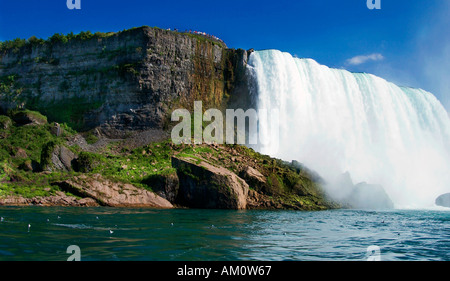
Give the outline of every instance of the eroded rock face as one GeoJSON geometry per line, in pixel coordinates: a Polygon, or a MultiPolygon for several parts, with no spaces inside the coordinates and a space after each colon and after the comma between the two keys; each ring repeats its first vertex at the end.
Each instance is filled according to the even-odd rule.
{"type": "MultiPolygon", "coordinates": [[[[52,121],[67,123],[79,132],[97,128],[102,135],[112,138],[123,138],[130,132],[158,129],[162,131],[170,118],[171,110],[182,107],[189,108],[195,100],[202,100],[204,106],[219,107],[228,99],[237,81],[236,75],[243,75],[247,58],[247,51],[228,49],[224,43],[182,33],[144,26],[116,33],[103,37],[83,40],[73,39],[66,42],[45,43],[41,45],[24,47],[15,52],[11,50],[0,54],[0,77],[15,77],[10,87],[12,92],[20,90],[16,100],[12,102],[7,94],[0,93],[0,112],[19,106],[41,112],[52,121]]],[[[29,122],[30,116],[24,116],[24,121],[29,122]]],[[[245,87],[238,91],[244,94],[245,87]]]]}
{"type": "Polygon", "coordinates": [[[140,188],[138,188],[130,184],[113,182],[104,178],[99,174],[91,176],[82,175],[71,179],[56,183],[62,190],[68,191],[76,195],[86,198],[91,198],[101,205],[115,207],[140,207],[163,208],[172,208],[173,206],[170,202],[150,191],[140,188]]]}
{"type": "Polygon", "coordinates": [[[225,168],[212,165],[204,160],[182,157],[172,157],[172,165],[177,171],[180,183],[178,196],[181,203],[186,206],[195,208],[234,209],[245,209],[247,204],[247,198],[249,190],[248,184],[241,178],[232,172],[225,168]]]}

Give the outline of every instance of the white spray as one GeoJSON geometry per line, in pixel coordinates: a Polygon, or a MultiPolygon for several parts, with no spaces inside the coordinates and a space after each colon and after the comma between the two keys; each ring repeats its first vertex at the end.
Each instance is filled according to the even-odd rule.
{"type": "MultiPolygon", "coordinates": [[[[289,54],[274,50],[252,52],[248,64],[248,70],[255,86],[252,90],[255,97],[258,109],[278,109],[280,125],[279,134],[279,146],[275,148],[269,145],[259,147],[260,152],[286,160],[298,160],[316,171],[330,183],[344,172],[349,172],[355,184],[363,181],[373,184],[381,184],[397,208],[420,208],[433,206],[435,198],[443,193],[450,192],[450,122],[447,112],[438,100],[432,94],[422,90],[397,86],[371,74],[349,72],[320,65],[315,60],[294,58],[289,54]]],[[[259,125],[262,131],[269,125],[262,121],[259,125]]]]}

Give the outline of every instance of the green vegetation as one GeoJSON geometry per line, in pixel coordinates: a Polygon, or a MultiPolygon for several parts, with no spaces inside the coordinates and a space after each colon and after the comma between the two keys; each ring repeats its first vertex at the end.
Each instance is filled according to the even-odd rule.
{"type": "Polygon", "coordinates": [[[95,38],[106,38],[115,34],[114,32],[102,33],[104,32],[97,32],[93,34],[89,31],[83,31],[78,34],[73,34],[73,32],[66,35],[57,33],[53,35],[46,40],[37,38],[33,36],[28,39],[24,39],[18,38],[11,40],[0,42],[0,54],[11,50],[15,53],[17,53],[23,48],[28,48],[30,49],[36,46],[47,44],[56,44],[60,43],[65,44],[71,41],[76,41],[74,40],[82,41],[89,40],[95,38]]]}
{"type": "Polygon", "coordinates": [[[51,182],[69,176],[59,172],[40,174],[40,167],[44,164],[41,160],[50,158],[42,157],[51,153],[51,148],[58,144],[64,142],[64,138],[71,135],[72,130],[65,125],[62,126],[64,134],[59,137],[57,137],[51,133],[52,124],[43,123],[39,124],[23,125],[15,121],[22,115],[32,116],[41,120],[46,120],[46,117],[37,112],[16,110],[10,112],[10,116],[0,116],[0,196],[13,195],[17,195],[25,197],[45,196],[53,194],[57,189],[50,184],[51,182]]]}
{"type": "Polygon", "coordinates": [[[71,98],[67,98],[60,101],[51,102],[46,104],[42,104],[39,100],[34,101],[30,101],[27,105],[34,110],[38,110],[47,116],[50,121],[57,121],[62,123],[66,123],[69,127],[75,130],[79,130],[83,128],[84,124],[84,114],[89,111],[98,109],[103,105],[103,101],[94,101],[90,102],[85,99],[81,97],[73,97],[71,98]]]}
{"type": "Polygon", "coordinates": [[[17,81],[18,76],[19,75],[16,74],[12,75],[0,76],[0,92],[10,92],[11,88],[15,83],[16,79],[17,81]]]}
{"type": "Polygon", "coordinates": [[[21,85],[16,81],[20,78],[18,74],[12,74],[10,75],[0,76],[0,96],[1,96],[3,100],[14,101],[16,101],[24,89],[20,87],[21,85]]]}
{"type": "Polygon", "coordinates": [[[88,133],[86,137],[85,138],[85,139],[88,144],[94,144],[100,139],[97,136],[92,133],[88,133]]]}
{"type": "MultiPolygon", "coordinates": [[[[10,194],[28,197],[51,195],[59,189],[51,184],[53,182],[68,178],[75,175],[100,173],[106,178],[125,183],[131,183],[142,188],[151,189],[146,183],[147,179],[153,175],[174,173],[174,170],[171,165],[171,157],[173,153],[168,142],[157,143],[131,150],[119,147],[120,143],[113,143],[109,145],[102,151],[97,153],[82,151],[77,147],[71,147],[72,152],[77,152],[78,155],[71,172],[56,171],[50,172],[41,172],[41,168],[51,163],[52,152],[56,146],[64,144],[67,138],[76,132],[66,124],[60,125],[64,134],[58,137],[51,133],[53,124],[46,124],[22,125],[13,121],[11,117],[0,115],[0,197],[10,194]]],[[[42,116],[39,112],[25,111],[36,116],[42,116]]],[[[12,116],[16,116],[19,111],[11,112],[12,116]]]]}
{"type": "MultiPolygon", "coordinates": [[[[90,31],[82,31],[76,35],[72,32],[65,34],[56,33],[48,38],[47,39],[37,38],[36,36],[32,36],[27,39],[17,38],[12,40],[0,41],[0,54],[10,51],[17,53],[22,49],[26,49],[31,50],[33,47],[40,46],[47,44],[51,46],[55,44],[66,44],[72,41],[84,41],[94,39],[98,39],[107,38],[116,34],[120,34],[121,32],[130,31],[148,26],[144,26],[140,27],[135,27],[117,32],[97,32],[93,33],[90,31]]],[[[186,33],[182,32],[170,31],[166,32],[174,32],[188,36],[197,40],[201,42],[206,42],[223,47],[224,47],[224,43],[220,42],[199,34],[186,33]]],[[[139,47],[134,47],[135,50],[140,53],[143,50],[138,50],[139,47]]],[[[162,30],[161,28],[157,27],[151,27],[154,29],[162,30]]],[[[105,54],[109,56],[114,54],[105,54]]]]}
{"type": "MultiPolygon", "coordinates": [[[[77,145],[68,146],[67,141],[77,133],[66,124],[60,126],[63,133],[57,137],[53,132],[54,125],[46,122],[36,122],[25,125],[18,121],[18,116],[25,115],[34,117],[41,120],[46,120],[44,116],[36,111],[10,111],[10,116],[0,116],[0,198],[9,195],[20,196],[30,198],[38,196],[47,196],[56,194],[61,189],[53,183],[72,178],[79,175],[88,175],[100,174],[105,178],[115,182],[126,183],[149,190],[160,187],[166,177],[172,177],[178,173],[172,166],[172,156],[187,157],[195,160],[198,165],[203,159],[214,165],[223,167],[239,175],[245,166],[253,166],[263,175],[267,183],[251,186],[251,189],[262,194],[271,200],[273,205],[282,208],[290,208],[317,209],[324,208],[320,185],[313,181],[308,172],[300,167],[296,167],[288,163],[260,154],[249,148],[237,145],[175,145],[169,140],[134,148],[126,147],[126,141],[111,142],[101,147],[93,152],[84,150],[77,145]],[[72,170],[68,171],[52,169],[48,171],[45,167],[52,166],[53,156],[61,144],[67,147],[77,156],[72,161],[72,170]]],[[[188,168],[177,171],[200,181],[197,174],[192,173],[188,168]]],[[[91,133],[86,136],[90,143],[95,143],[99,139],[91,133]]]]}

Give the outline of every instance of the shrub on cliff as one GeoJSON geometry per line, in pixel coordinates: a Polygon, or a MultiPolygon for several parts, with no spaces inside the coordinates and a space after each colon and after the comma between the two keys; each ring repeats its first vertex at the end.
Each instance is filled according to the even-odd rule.
{"type": "Polygon", "coordinates": [[[74,162],[74,163],[73,167],[75,171],[83,173],[89,173],[94,171],[96,167],[98,167],[105,160],[103,160],[101,155],[84,151],[82,151],[74,162]]]}
{"type": "Polygon", "coordinates": [[[11,50],[15,53],[19,52],[21,48],[26,47],[30,49],[33,47],[47,43],[53,44],[61,42],[62,43],[66,43],[71,40],[82,40],[80,41],[88,40],[94,38],[104,38],[116,34],[113,32],[105,33],[101,32],[97,32],[93,34],[91,31],[83,31],[78,34],[73,34],[73,32],[66,35],[58,33],[56,33],[47,39],[46,40],[38,38],[35,36],[31,36],[28,40],[24,39],[18,38],[12,40],[0,41],[0,53],[4,53],[11,50]]]}
{"type": "Polygon", "coordinates": [[[0,115],[0,130],[7,130],[12,125],[12,121],[11,120],[8,116],[0,115]]]}
{"type": "Polygon", "coordinates": [[[68,42],[68,37],[62,34],[56,33],[55,34],[48,39],[48,40],[51,44],[55,44],[60,42],[64,44],[68,42]]]}
{"type": "Polygon", "coordinates": [[[40,164],[42,170],[46,170],[44,169],[52,164],[52,155],[54,150],[57,145],[57,143],[56,142],[52,140],[44,145],[41,152],[40,164]]]}

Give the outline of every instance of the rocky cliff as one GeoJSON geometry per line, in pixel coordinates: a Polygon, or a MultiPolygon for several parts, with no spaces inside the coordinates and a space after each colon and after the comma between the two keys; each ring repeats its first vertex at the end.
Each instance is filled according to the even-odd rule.
{"type": "Polygon", "coordinates": [[[49,120],[67,124],[78,131],[85,131],[97,128],[96,132],[111,137],[122,137],[132,131],[167,128],[170,120],[170,114],[173,109],[183,107],[192,109],[193,100],[202,100],[204,105],[219,108],[238,99],[247,99],[244,87],[239,87],[247,58],[247,51],[228,49],[224,43],[204,36],[159,29],[145,26],[115,33],[97,34],[84,33],[80,36],[54,36],[45,41],[31,40],[14,48],[2,48],[0,55],[0,110],[4,112],[13,108],[25,108],[38,111],[47,116],[49,120]]]}
{"type": "Polygon", "coordinates": [[[298,163],[289,163],[260,154],[244,146],[211,144],[177,145],[167,140],[172,110],[185,107],[192,112],[194,101],[201,100],[204,108],[247,108],[252,105],[245,74],[248,51],[229,49],[223,42],[197,34],[183,33],[147,27],[141,27],[116,33],[97,33],[83,32],[77,35],[55,35],[46,40],[34,38],[0,43],[0,205],[121,206],[163,208],[180,207],[242,209],[278,209],[319,210],[340,207],[328,199],[322,188],[322,180],[298,163]]]}

